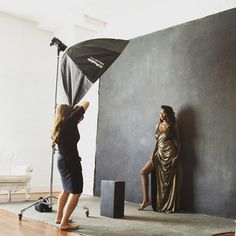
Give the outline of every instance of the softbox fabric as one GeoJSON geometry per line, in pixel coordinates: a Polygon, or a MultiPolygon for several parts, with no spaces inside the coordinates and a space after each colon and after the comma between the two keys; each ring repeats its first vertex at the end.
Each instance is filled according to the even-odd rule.
{"type": "Polygon", "coordinates": [[[68,101],[69,104],[74,106],[76,104],[83,98],[92,85],[93,84],[81,71],[78,67],[71,59],[68,55],[64,55],[62,59],[61,74],[62,72],[62,81],[64,88],[68,101]]]}
{"type": "Polygon", "coordinates": [[[80,101],[84,96],[90,88],[97,80],[112,64],[119,56],[127,45],[129,41],[128,40],[114,39],[94,39],[82,42],[75,45],[67,49],[62,58],[61,69],[62,80],[65,92],[68,99],[68,102],[70,105],[74,105],[80,101]]]}

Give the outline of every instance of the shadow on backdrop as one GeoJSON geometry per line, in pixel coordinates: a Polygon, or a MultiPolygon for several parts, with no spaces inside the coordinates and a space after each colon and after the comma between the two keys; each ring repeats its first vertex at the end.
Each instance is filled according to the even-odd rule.
{"type": "Polygon", "coordinates": [[[181,136],[181,157],[180,155],[181,161],[181,187],[180,207],[181,211],[191,212],[195,212],[194,199],[195,194],[194,189],[194,171],[196,167],[197,163],[197,159],[195,149],[196,134],[195,113],[194,109],[190,105],[186,105],[188,106],[183,107],[178,114],[177,119],[179,123],[181,136]]]}

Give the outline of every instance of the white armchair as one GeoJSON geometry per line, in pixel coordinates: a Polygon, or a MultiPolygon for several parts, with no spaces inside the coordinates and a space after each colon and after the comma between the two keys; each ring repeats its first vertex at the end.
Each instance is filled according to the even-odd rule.
{"type": "Polygon", "coordinates": [[[12,192],[16,192],[21,190],[25,190],[25,194],[27,201],[30,197],[29,192],[31,188],[30,182],[31,180],[31,172],[34,170],[28,165],[14,165],[14,157],[15,157],[13,153],[6,153],[0,152],[0,191],[4,190],[9,192],[8,193],[8,200],[11,201],[11,194],[12,192]]]}

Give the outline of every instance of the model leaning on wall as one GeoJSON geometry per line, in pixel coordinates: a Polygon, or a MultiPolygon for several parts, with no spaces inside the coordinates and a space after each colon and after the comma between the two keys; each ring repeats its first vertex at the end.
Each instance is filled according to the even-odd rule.
{"type": "Polygon", "coordinates": [[[142,210],[151,204],[149,197],[148,187],[149,183],[148,175],[152,172],[152,174],[155,173],[156,186],[151,187],[156,189],[156,194],[154,199],[152,199],[152,204],[153,210],[167,213],[176,212],[179,208],[179,197],[180,193],[179,186],[179,166],[180,142],[180,137],[179,126],[176,120],[175,114],[171,106],[162,105],[160,113],[160,120],[156,127],[155,133],[156,143],[150,159],[144,166],[140,171],[142,191],[143,193],[143,201],[138,209],[138,210],[142,210]]]}

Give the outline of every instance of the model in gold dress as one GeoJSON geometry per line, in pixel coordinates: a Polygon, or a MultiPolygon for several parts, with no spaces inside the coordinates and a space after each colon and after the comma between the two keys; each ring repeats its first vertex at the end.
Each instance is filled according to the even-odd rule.
{"type": "Polygon", "coordinates": [[[162,105],[160,115],[160,122],[157,124],[155,133],[156,143],[155,147],[150,159],[144,166],[140,171],[142,191],[143,193],[143,201],[138,210],[142,210],[151,204],[149,197],[148,191],[149,181],[148,176],[151,172],[155,175],[152,182],[152,198],[152,204],[153,210],[163,212],[174,212],[178,209],[179,205],[179,176],[178,170],[180,147],[180,139],[179,128],[176,120],[174,111],[171,106],[162,105]]]}

